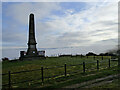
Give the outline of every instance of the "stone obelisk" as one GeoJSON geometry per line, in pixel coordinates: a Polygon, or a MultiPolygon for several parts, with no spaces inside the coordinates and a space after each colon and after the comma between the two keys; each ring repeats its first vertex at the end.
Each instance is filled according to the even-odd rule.
{"type": "Polygon", "coordinates": [[[37,51],[36,45],[37,43],[36,44],[35,33],[35,27],[34,18],[34,14],[30,14],[29,17],[29,33],[28,44],[27,42],[28,47],[27,52],[23,51],[20,51],[20,56],[19,60],[36,60],[37,58],[37,60],[45,58],[45,51],[37,51]]]}
{"type": "Polygon", "coordinates": [[[38,54],[36,46],[37,42],[36,44],[35,33],[35,28],[34,24],[35,26],[34,19],[34,14],[30,14],[29,19],[29,32],[28,45],[28,49],[26,55],[29,56],[37,56],[38,54]]]}

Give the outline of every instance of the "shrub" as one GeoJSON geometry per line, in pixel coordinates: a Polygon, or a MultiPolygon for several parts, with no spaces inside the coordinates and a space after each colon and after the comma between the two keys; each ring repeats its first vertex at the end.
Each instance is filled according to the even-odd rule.
{"type": "Polygon", "coordinates": [[[1,61],[9,61],[9,58],[5,57],[1,59],[3,60],[1,61]]]}

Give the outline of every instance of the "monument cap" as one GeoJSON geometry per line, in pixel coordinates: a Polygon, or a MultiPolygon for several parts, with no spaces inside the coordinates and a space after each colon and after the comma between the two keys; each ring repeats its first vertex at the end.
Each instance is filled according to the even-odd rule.
{"type": "Polygon", "coordinates": [[[34,14],[32,13],[31,12],[30,17],[34,17],[34,14]]]}

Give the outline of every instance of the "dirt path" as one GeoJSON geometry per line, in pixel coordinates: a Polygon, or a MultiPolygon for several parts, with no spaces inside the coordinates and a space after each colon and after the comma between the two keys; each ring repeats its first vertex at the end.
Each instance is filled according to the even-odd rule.
{"type": "Polygon", "coordinates": [[[81,83],[77,84],[73,84],[73,85],[62,87],[65,88],[77,88],[81,87],[86,88],[92,87],[98,85],[105,84],[103,83],[108,83],[112,82],[112,80],[108,80],[106,79],[111,79],[117,77],[119,75],[112,75],[108,76],[105,77],[101,78],[100,78],[93,80],[81,83]],[[105,81],[106,80],[108,81],[105,81]],[[97,83],[98,82],[100,83],[97,83]]]}

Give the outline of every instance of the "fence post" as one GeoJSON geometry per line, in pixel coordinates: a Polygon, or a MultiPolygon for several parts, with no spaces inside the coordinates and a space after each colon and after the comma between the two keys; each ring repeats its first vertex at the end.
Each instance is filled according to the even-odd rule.
{"type": "Polygon", "coordinates": [[[97,59],[97,70],[99,70],[99,61],[97,59]]]}
{"type": "Polygon", "coordinates": [[[103,61],[103,57],[102,55],[102,59],[103,61]]]}
{"type": "Polygon", "coordinates": [[[93,57],[95,61],[95,54],[93,57]]]}
{"type": "Polygon", "coordinates": [[[66,70],[66,63],[65,66],[65,77],[67,75],[66,70]]]}
{"type": "Polygon", "coordinates": [[[41,67],[41,71],[42,79],[42,84],[44,82],[43,71],[43,67],[41,67]]]}
{"type": "Polygon", "coordinates": [[[83,62],[83,71],[85,74],[85,62],[83,62]]]}
{"type": "Polygon", "coordinates": [[[9,77],[8,75],[9,79],[9,90],[11,87],[11,73],[12,72],[8,71],[9,77]]]}
{"type": "Polygon", "coordinates": [[[110,67],[110,58],[109,60],[109,69],[110,67]]]}

